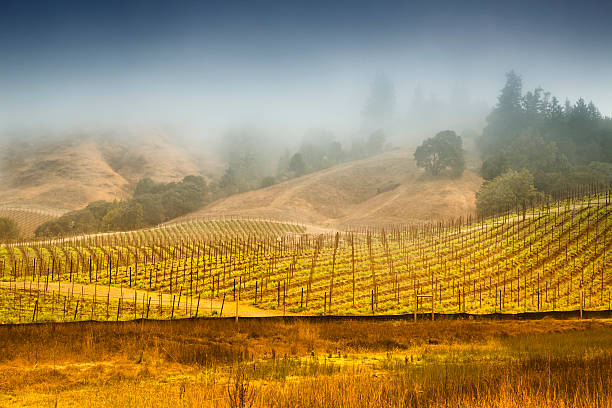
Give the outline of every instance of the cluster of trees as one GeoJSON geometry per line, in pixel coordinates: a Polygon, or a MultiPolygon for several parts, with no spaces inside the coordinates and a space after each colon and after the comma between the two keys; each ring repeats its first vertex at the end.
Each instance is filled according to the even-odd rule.
{"type": "Polygon", "coordinates": [[[223,175],[211,184],[210,188],[211,198],[216,199],[260,188],[264,188],[289,179],[324,169],[337,164],[349,161],[362,159],[381,153],[387,148],[385,133],[381,130],[373,132],[365,140],[359,139],[353,139],[350,149],[344,149],[341,143],[337,141],[332,133],[324,130],[315,130],[306,134],[299,149],[292,153],[288,149],[282,154],[275,169],[270,167],[270,157],[277,146],[269,146],[265,137],[251,130],[241,130],[229,133],[226,138],[226,147],[222,155],[227,162],[227,166],[223,175]]]}
{"type": "Polygon", "coordinates": [[[509,187],[502,187],[509,177],[520,177],[522,186],[520,190],[525,192],[520,201],[529,200],[529,182],[537,191],[548,194],[558,193],[588,183],[612,183],[612,119],[603,117],[593,102],[587,103],[581,98],[573,104],[566,100],[564,104],[541,88],[523,94],[521,77],[514,72],[508,72],[506,83],[500,94],[497,105],[487,118],[487,125],[477,142],[483,159],[481,174],[489,183],[485,183],[477,198],[479,208],[495,208],[494,195],[499,195],[496,200],[513,195],[509,187]],[[530,174],[530,179],[523,170],[530,174]]]}
{"type": "Polygon", "coordinates": [[[18,239],[21,235],[19,227],[17,223],[13,218],[7,217],[0,217],[0,241],[9,241],[18,239]]]}
{"type": "Polygon", "coordinates": [[[587,103],[581,98],[573,104],[566,100],[564,104],[560,104],[557,98],[538,88],[523,95],[521,77],[513,72],[509,72],[505,86],[502,90],[497,105],[487,118],[487,125],[478,141],[483,158],[482,175],[486,180],[491,180],[510,169],[518,170],[525,168],[532,172],[536,189],[547,192],[552,192],[572,186],[567,184],[576,182],[583,184],[585,177],[591,177],[593,181],[598,181],[602,177],[608,177],[612,171],[612,119],[603,117],[593,102],[587,103]],[[560,185],[558,180],[565,180],[560,185]]]}
{"type": "Polygon", "coordinates": [[[292,154],[288,151],[280,158],[277,170],[276,180],[280,181],[318,171],[340,163],[366,158],[383,152],[388,146],[385,145],[386,139],[385,133],[381,130],[377,130],[369,135],[366,140],[354,139],[349,150],[345,150],[339,142],[335,140],[333,134],[325,131],[312,132],[305,137],[304,141],[298,151],[292,154]]]}
{"type": "Polygon", "coordinates": [[[476,195],[477,210],[480,215],[494,215],[512,209],[520,208],[524,209],[545,196],[544,194],[537,191],[534,186],[534,179],[531,173],[526,169],[519,171],[509,170],[492,181],[485,181],[476,195]]]}
{"type": "Polygon", "coordinates": [[[269,154],[275,150],[276,146],[264,135],[257,130],[249,127],[244,127],[229,131],[224,137],[223,146],[221,146],[221,156],[227,164],[224,174],[210,185],[211,195],[216,199],[255,189],[260,187],[264,178],[273,172],[273,166],[270,165],[269,154]]]}
{"type": "Polygon", "coordinates": [[[158,183],[148,178],[142,179],[137,183],[133,197],[127,200],[114,202],[98,201],[92,202],[83,209],[69,212],[54,220],[43,223],[35,231],[36,237],[47,237],[94,232],[130,230],[155,225],[195,210],[207,202],[209,195],[207,183],[201,176],[185,176],[181,182],[158,183]]]}

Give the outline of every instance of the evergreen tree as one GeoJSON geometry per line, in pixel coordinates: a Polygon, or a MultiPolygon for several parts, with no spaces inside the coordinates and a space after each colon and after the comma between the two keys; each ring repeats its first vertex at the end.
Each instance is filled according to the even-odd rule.
{"type": "Polygon", "coordinates": [[[290,161],[289,168],[289,170],[293,172],[296,176],[300,176],[305,174],[306,172],[306,165],[300,153],[295,153],[292,157],[290,161]]]}

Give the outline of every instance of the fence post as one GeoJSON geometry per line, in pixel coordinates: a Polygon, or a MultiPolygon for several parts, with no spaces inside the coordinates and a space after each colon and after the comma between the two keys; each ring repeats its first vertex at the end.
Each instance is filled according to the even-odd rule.
{"type": "Polygon", "coordinates": [[[434,301],[434,297],[432,294],[432,307],[431,318],[433,322],[434,320],[434,308],[435,306],[434,301]]]}
{"type": "Polygon", "coordinates": [[[172,300],[172,305],[171,316],[171,320],[173,320],[173,317],[175,305],[175,299],[176,295],[173,295],[172,300]]]}
{"type": "Polygon", "coordinates": [[[36,299],[34,307],[33,315],[32,320],[34,322],[36,318],[38,303],[38,299],[36,299]]]}
{"type": "Polygon", "coordinates": [[[580,319],[584,318],[583,317],[583,291],[581,288],[580,293],[579,299],[580,307],[580,319]]]}
{"type": "Polygon", "coordinates": [[[416,289],[415,291],[415,295],[414,300],[415,298],[414,315],[414,320],[416,323],[417,319],[417,315],[418,303],[418,299],[416,289]]]}

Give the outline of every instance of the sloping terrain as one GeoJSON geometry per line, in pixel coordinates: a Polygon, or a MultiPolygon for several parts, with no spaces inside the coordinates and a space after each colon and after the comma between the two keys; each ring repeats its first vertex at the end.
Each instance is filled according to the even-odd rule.
{"type": "Polygon", "coordinates": [[[422,169],[416,167],[411,150],[394,150],[371,158],[343,164],[266,188],[237,195],[216,202],[182,218],[212,217],[225,215],[282,219],[343,228],[354,226],[395,224],[456,218],[475,212],[475,193],[483,181],[475,172],[467,170],[460,179],[438,179],[427,176],[422,169]]]}
{"type": "Polygon", "coordinates": [[[137,294],[126,290],[127,300],[134,300],[132,311],[124,317],[135,318],[148,310],[144,297],[170,296],[181,308],[188,315],[193,309],[185,303],[198,299],[221,302],[236,300],[270,310],[310,314],[411,314],[417,307],[422,312],[454,313],[467,312],[475,314],[586,310],[610,310],[612,277],[612,196],[607,192],[529,209],[524,214],[512,214],[459,225],[451,223],[393,229],[372,229],[367,233],[343,232],[302,236],[303,228],[293,224],[238,220],[206,222],[195,221],[159,228],[120,233],[100,234],[17,245],[0,245],[0,281],[5,281],[25,298],[24,304],[9,292],[0,293],[0,321],[21,322],[35,320],[38,306],[48,314],[39,316],[43,320],[64,319],[65,313],[50,290],[81,284],[80,289],[94,298],[87,303],[80,302],[85,309],[77,309],[73,292],[71,320],[119,316],[121,305],[117,302],[114,314],[98,302],[98,316],[94,310],[97,294],[107,292],[110,286],[140,290],[137,294]],[[31,289],[46,293],[37,304],[31,289]]]}
{"type": "Polygon", "coordinates": [[[58,210],[45,209],[21,207],[8,207],[0,206],[0,217],[7,217],[13,219],[19,227],[21,234],[21,238],[28,239],[34,237],[34,232],[38,226],[47,221],[52,220],[61,216],[63,212],[58,210]]]}
{"type": "Polygon", "coordinates": [[[158,181],[167,181],[179,179],[188,174],[198,174],[199,170],[194,161],[186,152],[172,143],[160,132],[126,133],[75,135],[61,137],[37,138],[8,142],[3,146],[0,161],[0,203],[21,204],[35,204],[64,209],[76,209],[96,200],[105,200],[110,201],[127,197],[132,186],[142,177],[150,177],[158,181]]]}

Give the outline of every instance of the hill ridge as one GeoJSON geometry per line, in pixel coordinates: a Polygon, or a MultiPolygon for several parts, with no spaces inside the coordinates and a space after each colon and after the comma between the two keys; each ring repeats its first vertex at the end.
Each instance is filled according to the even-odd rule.
{"type": "Polygon", "coordinates": [[[213,202],[199,210],[178,219],[186,219],[219,215],[239,215],[299,221],[305,224],[313,224],[329,227],[343,228],[353,225],[377,225],[452,219],[475,213],[475,194],[483,180],[473,171],[469,169],[458,179],[435,178],[426,175],[423,170],[417,168],[412,155],[413,151],[408,149],[397,149],[373,157],[341,164],[268,187],[235,195],[213,202]],[[430,205],[422,205],[428,201],[430,205]]]}

